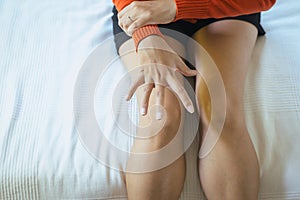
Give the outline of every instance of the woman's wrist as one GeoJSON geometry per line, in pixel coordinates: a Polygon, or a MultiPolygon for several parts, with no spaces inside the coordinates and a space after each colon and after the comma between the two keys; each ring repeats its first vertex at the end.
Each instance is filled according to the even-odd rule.
{"type": "Polygon", "coordinates": [[[142,27],[135,31],[132,35],[132,37],[134,41],[136,49],[137,51],[140,42],[147,37],[151,35],[157,35],[163,37],[163,35],[160,31],[157,25],[149,25],[142,27]]]}
{"type": "Polygon", "coordinates": [[[197,14],[197,16],[206,16],[209,9],[209,0],[200,0],[202,1],[196,0],[174,0],[176,4],[176,16],[174,20],[175,21],[182,19],[192,19],[196,18],[195,15],[196,12],[197,14]]]}

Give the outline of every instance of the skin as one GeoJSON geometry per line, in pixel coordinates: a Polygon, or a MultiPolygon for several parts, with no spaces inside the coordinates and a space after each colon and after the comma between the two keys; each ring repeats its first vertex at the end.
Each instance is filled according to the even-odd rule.
{"type": "MultiPolygon", "coordinates": [[[[208,199],[228,199],[233,200],[237,199],[254,200],[258,198],[259,178],[259,167],[255,151],[247,130],[244,111],[243,102],[244,87],[247,69],[250,61],[257,35],[257,29],[251,24],[246,22],[235,20],[224,20],[210,25],[197,32],[194,37],[206,50],[213,59],[218,67],[224,82],[226,95],[226,117],[224,127],[217,143],[209,154],[204,158],[199,160],[199,168],[200,180],[204,191],[208,199]]],[[[211,102],[208,90],[202,78],[198,76],[197,78],[196,91],[200,107],[209,108],[211,102]]],[[[202,118],[203,132],[204,134],[209,124],[210,109],[203,109],[201,114],[202,118]]],[[[197,58],[197,51],[195,55],[197,58]]]]}
{"type": "MultiPolygon", "coordinates": [[[[243,103],[244,86],[247,70],[257,36],[257,29],[251,24],[246,22],[235,20],[223,20],[209,25],[197,32],[194,37],[205,49],[216,63],[224,83],[226,95],[226,117],[224,126],[220,138],[214,147],[207,156],[199,160],[199,171],[201,183],[206,196],[209,200],[227,199],[232,200],[239,199],[252,200],[257,199],[259,184],[259,167],[255,151],[247,131],[244,114],[243,103]]],[[[165,168],[148,173],[136,174],[126,173],[126,181],[129,199],[178,199],[183,186],[185,174],[185,163],[183,155],[179,159],[165,168]]],[[[163,129],[154,137],[147,140],[134,142],[132,152],[149,152],[158,150],[170,142],[178,130],[178,125],[181,119],[180,104],[172,92],[164,87],[161,81],[156,82],[154,78],[152,84],[162,86],[151,90],[150,94],[141,90],[135,90],[138,100],[139,106],[143,105],[144,99],[149,99],[150,106],[158,102],[165,108],[168,117],[163,129]],[[157,89],[164,90],[164,96],[163,100],[157,94],[157,89]]],[[[205,82],[199,74],[196,78],[196,93],[200,110],[203,137],[204,137],[211,118],[211,99],[205,82]]],[[[153,53],[140,54],[133,51],[131,55],[123,60],[129,70],[134,68],[150,59],[153,55],[153,53]],[[133,63],[133,60],[143,61],[138,63],[133,63]]],[[[155,127],[159,125],[160,120],[151,120],[149,113],[141,116],[140,124],[150,124],[148,132],[155,132],[155,127]]],[[[157,56],[154,62],[160,64],[167,65],[166,60],[173,60],[178,58],[175,53],[162,56],[157,56]]],[[[121,55],[129,50],[135,48],[132,41],[128,41],[121,46],[120,51],[121,55]]],[[[183,51],[183,48],[174,40],[168,38],[167,44],[177,50],[183,51]]],[[[149,44],[154,45],[158,45],[153,37],[158,36],[149,36],[141,42],[150,40],[149,44]]],[[[206,67],[199,58],[200,52],[194,52],[195,59],[200,60],[196,64],[206,67]]],[[[128,166],[138,164],[138,161],[129,159],[128,166]]],[[[154,51],[156,55],[162,55],[161,50],[154,51]]],[[[158,23],[159,18],[153,20],[158,23]]],[[[149,75],[155,77],[155,73],[151,74],[149,75]]],[[[143,135],[148,133],[138,132],[143,135]]]]}
{"type": "MultiPolygon", "coordinates": [[[[128,95],[127,100],[130,100],[133,95],[136,91],[138,87],[142,86],[144,91],[141,97],[140,110],[143,116],[147,114],[150,95],[154,87],[156,88],[156,104],[163,106],[163,103],[165,95],[165,87],[171,88],[178,96],[181,101],[185,107],[190,113],[194,113],[194,108],[191,100],[185,90],[182,84],[178,81],[178,77],[179,73],[188,76],[194,76],[198,74],[196,70],[189,69],[177,54],[173,50],[167,43],[164,39],[158,36],[153,35],[153,36],[144,39],[139,46],[138,57],[135,59],[139,61],[138,62],[139,70],[133,70],[131,76],[133,77],[132,81],[132,85],[128,95]]],[[[161,114],[158,110],[156,119],[160,119],[161,114]]]]}
{"type": "Polygon", "coordinates": [[[135,1],[130,4],[118,13],[119,25],[127,34],[131,36],[134,31],[143,26],[151,24],[166,24],[171,22],[175,19],[176,11],[176,5],[174,0],[153,0],[149,1],[135,1]]]}
{"type": "MultiPolygon", "coordinates": [[[[147,200],[156,199],[154,200],[178,199],[181,193],[183,187],[185,176],[185,158],[183,154],[177,160],[166,167],[158,170],[147,173],[126,173],[126,179],[125,177],[128,195],[129,200],[138,200],[142,199],[147,200]]],[[[149,153],[160,149],[170,142],[176,134],[180,120],[182,119],[181,113],[180,104],[174,93],[163,86],[164,96],[162,104],[165,110],[166,121],[165,122],[162,129],[158,132],[156,127],[161,127],[163,120],[153,120],[150,111],[146,115],[140,114],[139,126],[149,125],[147,132],[138,131],[138,136],[152,135],[155,134],[155,136],[145,140],[135,140],[131,150],[134,153],[149,153]]],[[[119,52],[123,62],[129,71],[138,68],[141,61],[150,62],[146,59],[140,59],[138,55],[135,52],[135,48],[132,39],[126,42],[120,47],[119,52]],[[133,53],[128,53],[130,51],[133,53]]],[[[150,95],[148,108],[150,108],[159,101],[160,96],[157,96],[157,88],[153,88],[150,95]]],[[[140,108],[143,104],[143,100],[145,96],[144,87],[141,87],[135,92],[140,108]]],[[[171,38],[167,37],[167,43],[176,50],[184,50],[180,43],[171,38]]],[[[130,157],[127,166],[127,170],[129,170],[133,167],[140,164],[140,161],[130,157]]],[[[156,162],[159,162],[165,158],[163,157],[158,157],[156,162]]],[[[182,145],[181,143],[176,145],[177,149],[181,149],[182,145]]],[[[172,58],[174,58],[175,54],[168,54],[172,58]]],[[[164,59],[156,61],[163,63],[164,59]]],[[[147,38],[151,40],[151,36],[147,38]]]]}

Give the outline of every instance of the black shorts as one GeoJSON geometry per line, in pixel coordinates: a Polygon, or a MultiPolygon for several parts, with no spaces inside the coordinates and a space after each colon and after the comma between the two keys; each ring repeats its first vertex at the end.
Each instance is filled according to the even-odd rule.
{"type": "MultiPolygon", "coordinates": [[[[253,14],[243,15],[234,17],[230,17],[215,19],[216,18],[203,19],[199,19],[196,23],[192,23],[184,20],[180,20],[168,24],[164,24],[158,25],[159,28],[163,28],[164,29],[160,29],[162,33],[172,37],[172,35],[168,34],[171,32],[167,32],[164,30],[169,29],[174,30],[191,37],[200,29],[214,22],[220,21],[226,19],[233,19],[245,21],[250,23],[254,25],[258,30],[258,35],[264,35],[265,33],[264,29],[263,28],[260,23],[260,19],[261,15],[260,13],[255,13],[253,14]]],[[[113,24],[113,32],[115,36],[114,40],[115,40],[116,49],[119,50],[119,47],[125,42],[131,38],[125,34],[123,30],[119,27],[118,22],[117,13],[118,13],[115,7],[113,9],[113,14],[112,18],[113,24]]]]}

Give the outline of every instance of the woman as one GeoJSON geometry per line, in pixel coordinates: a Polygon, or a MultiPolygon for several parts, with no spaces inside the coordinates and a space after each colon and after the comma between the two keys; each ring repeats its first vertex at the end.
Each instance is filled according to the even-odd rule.
{"type": "MultiPolygon", "coordinates": [[[[161,148],[170,142],[179,129],[178,125],[181,119],[180,104],[174,93],[167,89],[166,86],[172,88],[188,111],[194,113],[194,108],[175,72],[163,66],[175,66],[177,71],[187,76],[196,76],[196,83],[195,90],[200,110],[203,133],[207,129],[211,116],[211,99],[205,81],[195,71],[188,68],[176,54],[167,52],[172,47],[180,52],[185,51],[184,45],[172,38],[162,34],[159,27],[169,28],[183,33],[193,38],[202,45],[212,58],[216,64],[223,80],[226,94],[226,116],[224,126],[218,142],[206,157],[199,159],[199,173],[202,186],[206,196],[210,200],[217,199],[242,200],[253,200],[258,198],[259,180],[259,167],[254,148],[247,131],[244,114],[243,103],[244,84],[247,70],[257,36],[263,35],[264,31],[260,24],[260,12],[271,8],[276,0],[233,0],[229,1],[209,0],[159,0],[137,1],[128,0],[124,1],[114,0],[115,7],[113,17],[115,34],[125,31],[130,36],[118,38],[116,43],[119,53],[123,55],[136,47],[136,52],[129,53],[123,60],[130,71],[142,65],[142,69],[136,78],[129,94],[128,99],[136,92],[141,113],[140,124],[147,124],[151,119],[146,109],[153,104],[160,104],[165,110],[168,117],[159,133],[147,140],[135,141],[131,151],[140,153],[151,152],[161,148]],[[132,34],[133,41],[129,39],[132,34]]],[[[176,161],[164,168],[153,172],[141,174],[126,174],[126,182],[129,199],[178,199],[181,193],[185,176],[185,161],[183,155],[176,161]]],[[[162,120],[154,120],[145,134],[151,134],[162,120]]],[[[129,159],[128,166],[138,164],[138,160],[129,159]]],[[[157,119],[162,119],[162,114],[158,110],[157,119]]],[[[200,56],[195,51],[195,57],[200,56]]]]}

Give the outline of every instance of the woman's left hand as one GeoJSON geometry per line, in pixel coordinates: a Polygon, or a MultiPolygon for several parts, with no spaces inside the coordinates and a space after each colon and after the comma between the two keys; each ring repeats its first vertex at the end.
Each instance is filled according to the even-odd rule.
{"type": "MultiPolygon", "coordinates": [[[[163,107],[165,88],[169,88],[175,94],[176,94],[186,109],[189,113],[194,113],[194,108],[193,103],[184,87],[183,83],[181,80],[182,76],[180,74],[187,76],[195,76],[199,73],[195,70],[192,70],[187,67],[183,61],[171,47],[167,43],[162,37],[155,35],[150,35],[141,41],[137,52],[139,64],[139,69],[131,71],[132,83],[126,100],[130,100],[139,87],[141,90],[141,114],[146,116],[150,99],[154,86],[156,89],[156,104],[163,107]]],[[[162,114],[161,111],[157,111],[157,119],[161,119],[162,114]]]]}
{"type": "Polygon", "coordinates": [[[131,36],[134,31],[146,25],[155,24],[166,24],[171,22],[175,19],[176,13],[176,8],[177,10],[176,4],[174,0],[148,0],[146,1],[134,1],[118,13],[119,25],[127,34],[131,36]]]}

